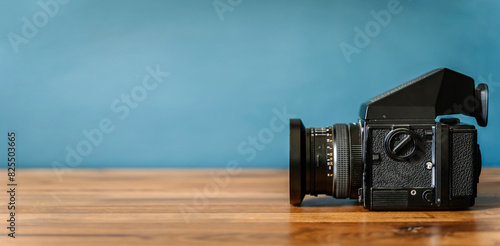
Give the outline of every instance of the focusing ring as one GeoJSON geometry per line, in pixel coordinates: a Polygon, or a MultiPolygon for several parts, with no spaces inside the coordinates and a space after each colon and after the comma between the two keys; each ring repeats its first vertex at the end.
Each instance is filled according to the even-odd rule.
{"type": "Polygon", "coordinates": [[[346,124],[335,124],[334,127],[335,140],[334,143],[336,146],[336,150],[334,162],[334,183],[336,183],[335,188],[335,198],[349,198],[349,162],[350,164],[349,155],[349,143],[348,128],[346,124]]]}

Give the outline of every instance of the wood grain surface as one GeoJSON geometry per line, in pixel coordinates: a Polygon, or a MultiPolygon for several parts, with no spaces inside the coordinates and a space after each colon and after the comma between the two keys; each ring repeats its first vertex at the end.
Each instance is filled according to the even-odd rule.
{"type": "MultiPolygon", "coordinates": [[[[479,192],[475,207],[464,211],[376,212],[365,210],[353,200],[337,200],[330,197],[306,198],[302,207],[293,207],[288,204],[288,172],[284,170],[259,170],[193,169],[175,170],[169,169],[147,170],[122,169],[110,170],[74,170],[59,176],[50,169],[17,170],[17,230],[15,239],[7,237],[8,194],[4,191],[0,196],[0,223],[2,230],[0,245],[197,245],[423,245],[500,245],[500,169],[484,169],[480,178],[479,192]]],[[[3,185],[7,191],[6,172],[2,172],[5,181],[3,185]]]]}

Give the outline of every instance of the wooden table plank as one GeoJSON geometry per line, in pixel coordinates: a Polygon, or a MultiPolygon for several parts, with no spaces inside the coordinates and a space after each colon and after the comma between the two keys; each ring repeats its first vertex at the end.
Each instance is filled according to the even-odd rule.
{"type": "Polygon", "coordinates": [[[378,212],[365,210],[353,200],[337,200],[330,197],[306,198],[302,207],[293,207],[288,204],[288,174],[286,170],[243,170],[238,173],[229,173],[225,170],[171,169],[147,170],[122,169],[106,170],[74,170],[63,175],[61,181],[51,169],[17,170],[17,238],[13,239],[6,236],[8,193],[2,192],[0,198],[0,222],[4,231],[0,236],[0,245],[231,245],[382,245],[393,244],[418,245],[500,245],[500,169],[486,169],[482,172],[476,206],[468,210],[458,211],[378,212]]]}

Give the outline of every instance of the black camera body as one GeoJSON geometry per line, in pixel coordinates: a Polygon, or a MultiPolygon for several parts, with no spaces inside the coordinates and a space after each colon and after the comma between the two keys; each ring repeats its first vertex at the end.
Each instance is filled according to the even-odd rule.
{"type": "Polygon", "coordinates": [[[365,123],[364,146],[365,151],[364,159],[363,186],[359,190],[360,199],[365,208],[376,210],[436,209],[449,209],[470,207],[474,205],[481,166],[479,148],[477,144],[477,131],[473,125],[459,125],[455,122],[428,124],[383,124],[365,123]]]}
{"type": "Polygon", "coordinates": [[[436,123],[436,117],[440,115],[462,114],[475,117],[480,126],[487,126],[488,96],[488,88],[484,83],[475,88],[472,78],[448,69],[436,69],[364,103],[361,107],[359,123],[337,124],[324,128],[305,128],[299,119],[290,119],[290,203],[298,206],[306,194],[316,195],[324,194],[339,198],[358,199],[365,208],[373,210],[421,210],[460,209],[474,206],[481,167],[481,156],[477,139],[477,131],[474,126],[462,124],[455,118],[444,118],[436,123]]]}

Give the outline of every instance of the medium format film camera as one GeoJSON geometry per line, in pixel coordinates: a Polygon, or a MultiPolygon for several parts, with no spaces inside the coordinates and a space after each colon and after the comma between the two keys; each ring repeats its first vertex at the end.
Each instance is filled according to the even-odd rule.
{"type": "Polygon", "coordinates": [[[322,128],[305,128],[300,119],[290,119],[290,204],[300,205],[306,193],[315,196],[323,194],[340,199],[350,198],[359,200],[365,208],[373,210],[420,210],[463,209],[474,205],[481,168],[481,155],[477,139],[477,131],[474,126],[463,124],[456,118],[442,118],[438,123],[435,118],[441,115],[462,114],[475,117],[479,126],[486,127],[488,119],[488,88],[486,84],[479,84],[475,89],[473,78],[445,68],[434,70],[415,79],[382,94],[362,104],[359,123],[339,124],[322,128]]]}

